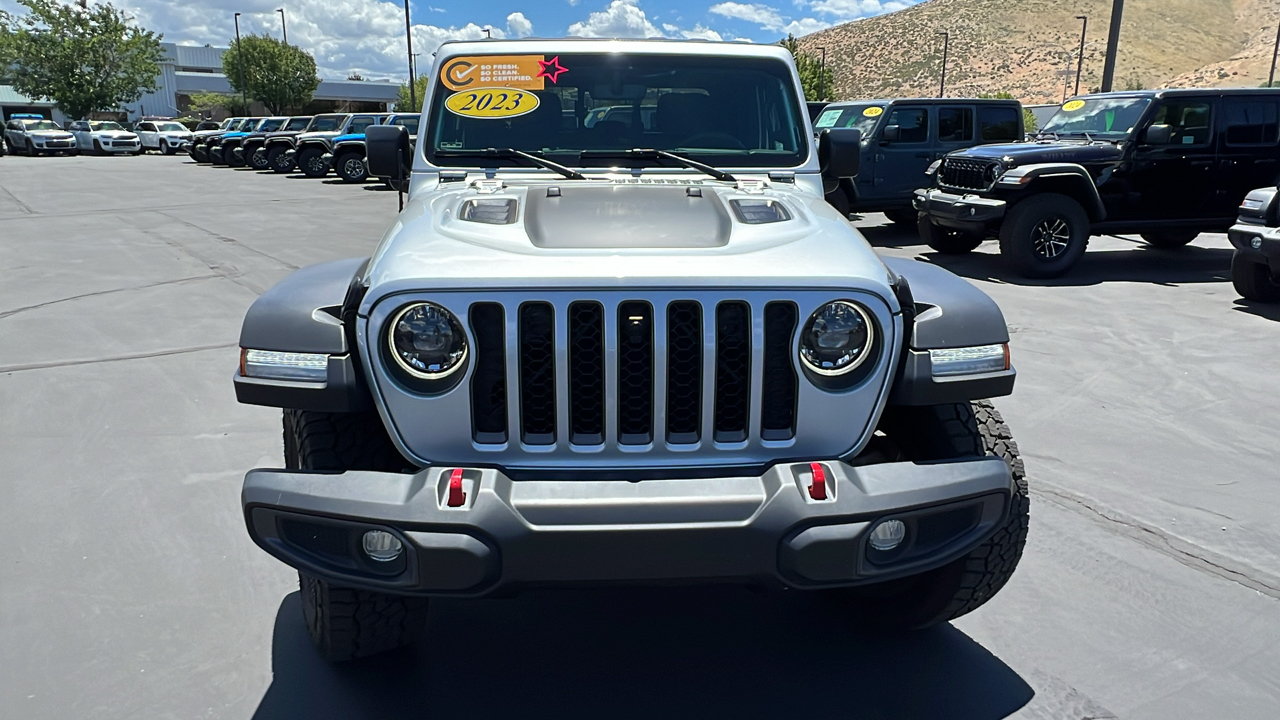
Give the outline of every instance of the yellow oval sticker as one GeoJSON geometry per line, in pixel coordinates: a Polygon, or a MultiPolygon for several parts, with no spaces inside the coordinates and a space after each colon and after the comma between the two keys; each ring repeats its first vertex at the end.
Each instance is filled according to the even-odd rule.
{"type": "Polygon", "coordinates": [[[883,114],[883,108],[876,106],[865,108],[862,114],[866,117],[877,117],[883,114]]]}
{"type": "Polygon", "coordinates": [[[1080,109],[1084,107],[1086,103],[1082,100],[1071,100],[1062,105],[1062,110],[1068,112],[1072,112],[1080,109]]]}
{"type": "Polygon", "coordinates": [[[539,100],[536,94],[513,88],[481,88],[454,93],[445,100],[446,108],[451,112],[461,116],[484,119],[498,119],[516,117],[532,112],[539,106],[539,100]]]}

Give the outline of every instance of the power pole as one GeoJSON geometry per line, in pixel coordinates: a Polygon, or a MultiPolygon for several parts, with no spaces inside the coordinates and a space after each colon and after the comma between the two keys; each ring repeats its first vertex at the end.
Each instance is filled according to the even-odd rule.
{"type": "Polygon", "coordinates": [[[414,70],[414,60],[412,46],[410,13],[409,0],[404,0],[404,4],[406,28],[406,36],[408,52],[409,72],[409,83],[412,111],[419,110],[416,99],[416,80],[414,70]]]}
{"type": "Polygon", "coordinates": [[[821,50],[820,70],[818,82],[818,97],[815,99],[820,101],[825,100],[825,71],[826,51],[826,47],[819,47],[815,49],[821,50]]]}
{"type": "Polygon", "coordinates": [[[1083,21],[1082,28],[1077,66],[1074,95],[1079,95],[1082,69],[1083,57],[1084,53],[1088,19],[1086,15],[1082,15],[1075,18],[1083,21]]]}
{"type": "Polygon", "coordinates": [[[281,17],[282,31],[283,41],[285,45],[288,45],[287,36],[287,29],[285,19],[285,10],[281,7],[278,11],[281,17]]]}
{"type": "Polygon", "coordinates": [[[1124,0],[1113,0],[1113,5],[1101,88],[1101,92],[1108,92],[1112,90],[1122,18],[1124,0]]]}
{"type": "Polygon", "coordinates": [[[1276,66],[1276,61],[1277,53],[1280,53],[1280,26],[1278,26],[1277,33],[1276,44],[1273,50],[1273,56],[1269,78],[1268,87],[1272,87],[1274,85],[1276,66]]]}
{"type": "Polygon", "coordinates": [[[944,36],[944,46],[942,60],[939,98],[945,97],[945,90],[946,74],[949,46],[949,32],[945,31],[936,33],[944,36]]]}
{"type": "Polygon", "coordinates": [[[249,110],[247,102],[247,90],[244,79],[244,50],[241,41],[238,23],[238,19],[241,13],[237,12],[234,15],[236,39],[237,61],[239,80],[242,91],[242,104],[245,115],[249,115],[249,110]]]}

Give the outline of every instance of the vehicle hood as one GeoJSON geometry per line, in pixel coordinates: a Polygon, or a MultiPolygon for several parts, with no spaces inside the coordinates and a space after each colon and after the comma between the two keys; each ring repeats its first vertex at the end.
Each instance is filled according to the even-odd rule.
{"type": "Polygon", "coordinates": [[[299,133],[296,137],[297,141],[301,142],[309,140],[320,140],[328,142],[339,136],[341,133],[337,131],[330,131],[326,132],[313,132],[299,133]]]}
{"type": "Polygon", "coordinates": [[[1103,162],[1117,160],[1122,156],[1123,146],[1109,142],[1039,141],[1035,142],[1001,144],[977,146],[949,153],[948,157],[1001,160],[1006,166],[1011,167],[1031,164],[1060,162],[1075,163],[1103,162]]]}
{"type": "Polygon", "coordinates": [[[224,139],[242,138],[252,134],[247,132],[230,132],[228,133],[224,133],[220,138],[226,140],[224,139]]]}
{"type": "Polygon", "coordinates": [[[334,137],[332,142],[337,143],[352,141],[364,141],[366,137],[364,133],[352,133],[350,134],[345,134],[334,137]]]}
{"type": "Polygon", "coordinates": [[[70,132],[59,130],[26,130],[25,134],[32,137],[37,137],[49,139],[69,139],[74,137],[70,132]]]}
{"type": "Polygon", "coordinates": [[[123,131],[90,131],[90,136],[94,138],[114,140],[130,140],[137,139],[137,135],[131,132],[123,131]]]}
{"type": "Polygon", "coordinates": [[[478,289],[589,286],[604,289],[647,287],[849,287],[874,289],[894,308],[887,271],[861,235],[820,197],[785,184],[748,192],[730,183],[691,180],[654,178],[649,185],[627,178],[518,184],[514,179],[498,191],[460,183],[453,189],[416,190],[381,243],[370,264],[365,309],[387,294],[424,289],[478,289]],[[517,208],[510,224],[484,224],[461,219],[460,213],[467,202],[513,200],[517,208]],[[731,202],[769,200],[785,208],[789,220],[749,225],[738,218],[731,202]]]}

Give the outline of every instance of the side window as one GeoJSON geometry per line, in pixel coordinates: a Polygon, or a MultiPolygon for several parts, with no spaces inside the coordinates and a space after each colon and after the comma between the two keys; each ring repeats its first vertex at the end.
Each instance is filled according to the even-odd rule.
{"type": "Polygon", "coordinates": [[[1226,126],[1226,145],[1272,145],[1276,144],[1280,127],[1278,123],[1278,109],[1276,100],[1256,99],[1225,100],[1223,108],[1226,126]]]}
{"type": "Polygon", "coordinates": [[[364,132],[366,128],[376,123],[376,119],[371,117],[361,116],[353,119],[347,132],[350,133],[359,133],[364,132]]]}
{"type": "Polygon", "coordinates": [[[1174,145],[1203,145],[1209,143],[1211,124],[1211,106],[1208,101],[1198,100],[1172,100],[1164,102],[1158,109],[1152,125],[1170,125],[1172,130],[1170,143],[1174,145]]]}
{"type": "Polygon", "coordinates": [[[938,111],[938,138],[940,142],[945,143],[971,142],[973,138],[973,109],[966,107],[940,107],[938,111]]]}
{"type": "Polygon", "coordinates": [[[893,110],[888,121],[889,126],[897,125],[899,129],[899,143],[924,143],[928,141],[928,108],[901,108],[893,110]]]}
{"type": "Polygon", "coordinates": [[[1019,109],[1012,107],[984,107],[979,110],[980,139],[984,142],[1016,142],[1021,140],[1019,129],[1019,109]]]}

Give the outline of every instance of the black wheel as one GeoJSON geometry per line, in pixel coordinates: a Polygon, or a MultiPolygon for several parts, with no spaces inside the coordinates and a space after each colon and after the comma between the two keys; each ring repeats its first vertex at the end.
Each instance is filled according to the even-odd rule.
{"type": "Polygon", "coordinates": [[[316,147],[309,147],[301,150],[297,156],[297,163],[298,167],[307,177],[314,178],[320,178],[327,174],[329,170],[328,164],[323,160],[324,150],[316,147]]]}
{"type": "Polygon", "coordinates": [[[1231,265],[1231,277],[1233,286],[1237,293],[1246,299],[1269,303],[1280,302],[1280,278],[1273,274],[1267,265],[1250,259],[1242,255],[1241,250],[1236,250],[1233,254],[1231,265]]]}
{"type": "Polygon", "coordinates": [[[1001,255],[1016,272],[1024,277],[1049,278],[1062,276],[1078,261],[1085,251],[1090,233],[1088,216],[1078,202],[1064,194],[1046,193],[1032,196],[1013,206],[1006,216],[999,235],[1001,255]]]}
{"type": "Polygon", "coordinates": [[[984,239],[979,235],[942,227],[935,225],[927,215],[920,215],[917,222],[918,231],[922,241],[931,248],[940,253],[947,254],[960,254],[967,253],[977,248],[984,239]]]}
{"type": "Polygon", "coordinates": [[[236,148],[232,148],[228,149],[224,149],[224,158],[228,167],[238,168],[245,166],[245,160],[242,152],[237,158],[236,148]]]}
{"type": "Polygon", "coordinates": [[[920,214],[914,210],[900,210],[889,210],[884,212],[884,214],[890,222],[903,225],[913,225],[917,223],[920,214]]]}
{"type": "Polygon", "coordinates": [[[93,142],[93,151],[95,155],[105,155],[105,151],[99,140],[94,139],[93,142]]]}
{"type": "Polygon", "coordinates": [[[271,147],[267,154],[268,162],[271,169],[275,172],[283,174],[291,172],[295,167],[295,160],[291,157],[287,155],[289,148],[283,144],[271,147]]]}
{"type": "MultiPolygon", "coordinates": [[[[340,661],[377,654],[413,643],[422,636],[429,602],[424,598],[396,595],[346,587],[300,572],[299,577],[303,618],[313,643],[327,660],[340,661]]],[[[408,469],[410,465],[396,450],[376,413],[327,413],[286,409],[283,413],[285,463],[287,468],[310,470],[360,470],[397,471],[408,469]]]]}
{"type": "Polygon", "coordinates": [[[1006,423],[988,400],[950,405],[887,408],[880,427],[908,461],[927,461],[989,456],[1000,457],[1008,463],[1016,485],[1006,520],[991,538],[965,556],[936,570],[876,585],[830,591],[833,597],[852,606],[857,616],[884,630],[920,629],[948,621],[975,610],[996,595],[1013,575],[1023,553],[1029,525],[1029,498],[1024,466],[1006,423]]]}
{"type": "Polygon", "coordinates": [[[160,152],[164,155],[170,155],[174,154],[174,151],[168,143],[167,140],[162,139],[160,142],[159,147],[160,152]]]}
{"type": "Polygon", "coordinates": [[[33,141],[28,138],[26,141],[26,154],[31,157],[35,157],[38,154],[33,142],[33,141]]]}
{"type": "Polygon", "coordinates": [[[269,169],[270,166],[268,158],[264,148],[256,148],[249,157],[249,165],[254,169],[259,171],[269,169]]]}
{"type": "Polygon", "coordinates": [[[334,164],[338,174],[345,183],[363,183],[368,177],[364,158],[357,152],[348,152],[338,157],[334,164]]]}
{"type": "Polygon", "coordinates": [[[1170,230],[1157,232],[1143,233],[1139,235],[1147,244],[1159,249],[1175,249],[1183,247],[1198,237],[1199,233],[1195,231],[1184,231],[1170,230]]]}

